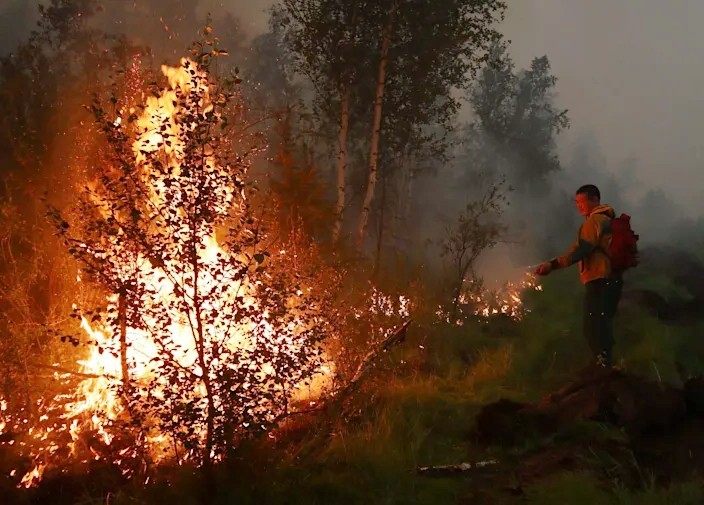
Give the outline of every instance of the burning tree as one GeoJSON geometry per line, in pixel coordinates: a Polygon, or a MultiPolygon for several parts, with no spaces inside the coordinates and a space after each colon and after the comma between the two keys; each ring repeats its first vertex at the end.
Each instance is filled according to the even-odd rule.
{"type": "Polygon", "coordinates": [[[178,68],[161,67],[167,83],[147,85],[144,104],[112,97],[113,111],[96,102],[91,108],[107,144],[93,178],[78,195],[76,208],[67,213],[54,209],[50,212],[72,255],[80,262],[83,277],[95,282],[106,293],[106,303],[98,310],[78,314],[91,339],[91,351],[82,371],[95,377],[82,382],[81,392],[69,409],[69,416],[88,424],[110,445],[117,433],[130,433],[137,439],[120,454],[157,460],[168,456],[208,467],[245,437],[272,427],[292,410],[296,401],[311,393],[305,387],[325,379],[326,363],[322,344],[334,331],[329,315],[332,289],[315,290],[315,273],[289,261],[285,250],[267,251],[268,232],[262,220],[255,218],[245,182],[250,158],[256,151],[251,138],[241,134],[245,113],[235,77],[218,82],[208,71],[220,51],[208,40],[196,45],[193,59],[182,59],[178,68]],[[138,446],[148,448],[140,455],[138,446]]]}

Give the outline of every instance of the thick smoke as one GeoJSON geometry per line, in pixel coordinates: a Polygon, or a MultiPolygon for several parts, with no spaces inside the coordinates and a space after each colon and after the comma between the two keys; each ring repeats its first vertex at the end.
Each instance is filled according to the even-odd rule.
{"type": "Polygon", "coordinates": [[[37,17],[37,6],[32,2],[24,0],[6,0],[0,4],[0,55],[4,55],[13,50],[22,40],[26,39],[32,29],[37,17]]]}
{"type": "Polygon", "coordinates": [[[604,169],[616,174],[627,160],[636,159],[628,184],[639,185],[643,195],[649,189],[660,188],[691,218],[704,212],[704,204],[699,195],[704,179],[704,154],[698,124],[704,112],[704,102],[701,98],[702,66],[700,62],[704,36],[698,22],[704,15],[704,3],[697,0],[680,0],[673,2],[642,0],[567,2],[560,0],[527,0],[511,3],[503,29],[506,36],[513,41],[511,52],[518,66],[524,66],[536,55],[547,54],[558,78],[558,104],[569,109],[573,127],[560,140],[564,163],[570,161],[574,146],[586,132],[593,136],[604,158],[604,169]]]}
{"type": "MultiPolygon", "coordinates": [[[[701,67],[698,54],[704,38],[696,21],[704,16],[704,3],[694,0],[666,3],[655,0],[565,2],[558,0],[529,0],[511,3],[501,31],[513,42],[508,49],[518,68],[525,68],[533,57],[546,54],[558,79],[556,105],[568,109],[572,127],[557,138],[562,172],[551,178],[551,192],[536,199],[513,192],[509,197],[514,208],[529,209],[523,220],[510,220],[512,234],[506,247],[512,265],[534,264],[548,254],[561,252],[574,236],[579,220],[572,203],[574,189],[585,182],[599,185],[605,200],[621,212],[630,213],[644,243],[666,242],[695,235],[702,229],[700,218],[704,205],[698,195],[704,182],[703,155],[697,121],[704,112],[704,101],[700,100],[701,67]]],[[[106,0],[92,22],[100,29],[128,35],[131,40],[151,48],[155,63],[174,63],[210,18],[225,47],[230,50],[233,65],[249,58],[252,40],[267,30],[268,12],[274,1],[218,0],[106,0]]],[[[442,217],[453,218],[469,196],[452,191],[453,177],[444,166],[435,166],[431,172],[438,175],[416,181],[417,228],[416,233],[432,241],[442,234],[442,217]]],[[[37,3],[26,0],[6,0],[0,8],[0,53],[7,54],[34,29],[37,17],[37,3]]],[[[460,116],[464,122],[471,116],[467,106],[460,116]]]]}

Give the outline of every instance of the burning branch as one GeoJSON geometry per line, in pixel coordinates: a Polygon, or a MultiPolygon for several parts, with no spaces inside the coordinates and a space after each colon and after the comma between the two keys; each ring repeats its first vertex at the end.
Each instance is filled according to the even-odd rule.
{"type": "Polygon", "coordinates": [[[334,393],[334,402],[342,402],[355,390],[361,381],[366,375],[373,368],[380,357],[405,339],[408,326],[411,324],[412,320],[410,319],[403,323],[400,327],[393,331],[384,339],[371,349],[368,352],[360,362],[354,374],[344,387],[334,393]]]}

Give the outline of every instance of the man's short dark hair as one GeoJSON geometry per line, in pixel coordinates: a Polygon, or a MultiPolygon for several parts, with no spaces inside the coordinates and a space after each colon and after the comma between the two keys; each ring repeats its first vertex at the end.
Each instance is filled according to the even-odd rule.
{"type": "Polygon", "coordinates": [[[600,200],[600,192],[597,186],[591,184],[587,184],[582,186],[577,190],[575,194],[586,194],[589,199],[595,199],[600,200]]]}

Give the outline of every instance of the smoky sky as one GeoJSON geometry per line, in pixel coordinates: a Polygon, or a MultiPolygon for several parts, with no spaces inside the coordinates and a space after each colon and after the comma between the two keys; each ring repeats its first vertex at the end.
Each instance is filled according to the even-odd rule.
{"type": "Polygon", "coordinates": [[[0,54],[10,50],[27,37],[35,22],[37,8],[35,3],[28,0],[0,0],[0,54]]]}
{"type": "MultiPolygon", "coordinates": [[[[558,144],[563,161],[568,162],[575,147],[586,138],[594,141],[608,170],[629,165],[633,174],[622,174],[642,191],[652,188],[661,188],[691,215],[704,215],[704,200],[699,196],[704,186],[704,147],[700,125],[704,115],[704,34],[700,26],[704,16],[704,0],[509,0],[507,17],[500,29],[511,42],[510,53],[518,67],[527,67],[533,57],[547,55],[558,78],[556,102],[569,110],[572,126],[560,136],[558,144]]],[[[211,7],[226,6],[243,20],[248,30],[266,30],[266,10],[273,2],[269,0],[210,0],[211,7]]],[[[590,173],[576,175],[589,183],[590,173]]]]}
{"type": "MultiPolygon", "coordinates": [[[[704,200],[699,196],[704,186],[704,149],[700,124],[704,115],[704,95],[702,88],[704,77],[704,32],[700,29],[704,16],[704,2],[697,0],[516,0],[511,3],[503,31],[512,42],[510,51],[518,66],[526,66],[532,57],[547,54],[558,79],[558,104],[570,111],[572,129],[561,136],[561,152],[565,153],[584,135],[594,136],[608,165],[614,168],[628,158],[635,158],[634,177],[645,186],[662,189],[691,214],[704,214],[704,200]]],[[[590,174],[584,174],[587,183],[590,174]]]]}
{"type": "MultiPolygon", "coordinates": [[[[563,161],[568,162],[575,147],[586,138],[596,142],[607,171],[629,165],[633,174],[620,174],[642,190],[661,188],[691,215],[704,215],[704,199],[699,196],[704,188],[704,146],[701,123],[704,119],[704,31],[700,28],[704,15],[704,0],[509,0],[507,16],[500,30],[511,42],[509,51],[518,68],[526,68],[533,57],[547,55],[558,79],[556,103],[569,111],[572,127],[560,136],[558,144],[563,161]]],[[[214,0],[210,3],[228,6],[253,29],[266,29],[266,10],[273,2],[269,0],[214,0]]],[[[590,174],[580,174],[589,183],[590,174]]]]}
{"type": "Polygon", "coordinates": [[[230,11],[242,21],[243,27],[248,33],[252,34],[261,33],[267,29],[268,19],[268,10],[275,2],[272,0],[200,0],[201,11],[213,13],[224,10],[230,11]]]}
{"type": "MultiPolygon", "coordinates": [[[[509,0],[508,16],[500,29],[511,42],[510,53],[518,67],[526,67],[534,56],[548,55],[558,80],[556,100],[559,106],[569,109],[572,127],[560,136],[559,145],[563,161],[568,161],[572,150],[585,136],[595,140],[608,170],[622,165],[624,160],[634,160],[633,183],[648,188],[661,188],[692,215],[704,214],[704,199],[698,197],[704,187],[704,149],[700,124],[704,115],[704,30],[699,29],[704,16],[704,0],[509,0]]],[[[216,15],[227,10],[239,19],[245,32],[251,36],[267,29],[267,10],[274,0],[199,0],[200,12],[216,15]]],[[[35,21],[36,3],[31,0],[0,0],[0,48],[4,53],[27,34],[35,21]]],[[[582,174],[586,183],[589,179],[589,173],[582,174]]],[[[136,0],[104,0],[109,1],[140,1],[136,0]]]]}

